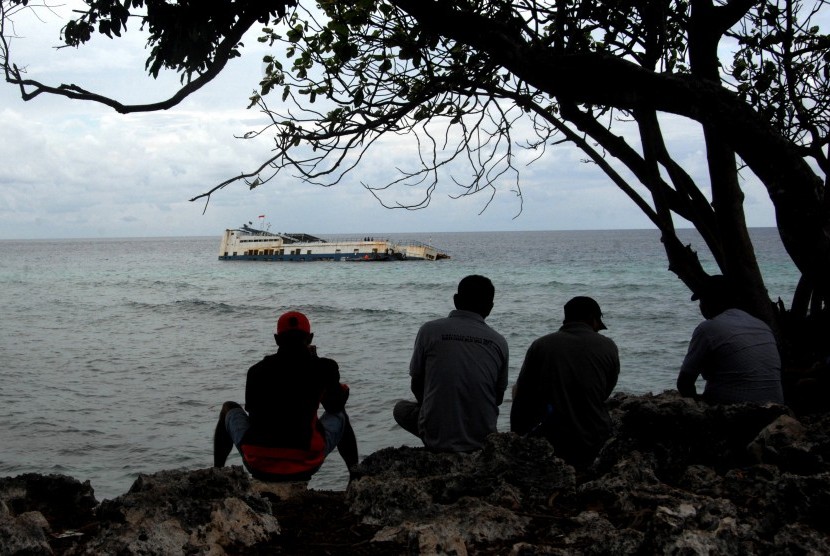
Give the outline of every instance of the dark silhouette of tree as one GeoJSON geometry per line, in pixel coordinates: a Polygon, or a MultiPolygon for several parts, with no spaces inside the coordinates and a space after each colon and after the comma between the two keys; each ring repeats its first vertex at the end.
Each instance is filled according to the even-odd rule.
{"type": "Polygon", "coordinates": [[[419,154],[413,167],[397,168],[397,176],[385,184],[362,184],[380,199],[379,190],[395,186],[420,186],[425,194],[420,202],[394,206],[411,209],[427,206],[438,181],[451,179],[468,193],[490,195],[507,184],[521,194],[515,149],[531,149],[540,157],[563,142],[575,145],[625,193],[660,230],[670,269],[694,292],[706,275],[693,249],[678,240],[675,225],[686,220],[700,232],[722,273],[741,285],[746,308],[787,334],[793,322],[827,313],[830,294],[830,202],[827,198],[828,154],[828,91],[830,39],[813,23],[828,11],[825,1],[777,0],[372,0],[303,2],[116,0],[87,0],[88,9],[66,25],[62,34],[67,45],[80,46],[98,33],[113,38],[124,32],[133,17],[149,32],[147,71],[154,77],[164,68],[180,73],[183,86],[166,101],[128,106],[73,85],[50,86],[28,78],[11,60],[6,23],[27,1],[3,0],[2,58],[7,82],[18,86],[26,101],[45,93],[104,103],[123,113],[170,108],[217,75],[241,50],[241,36],[257,22],[265,25],[259,40],[273,46],[275,54],[266,58],[266,73],[250,102],[268,117],[264,126],[246,136],[273,135],[274,155],[257,169],[231,178],[192,200],[207,199],[219,189],[239,181],[258,187],[286,168],[313,183],[331,186],[360,165],[366,154],[392,134],[410,137],[419,154]],[[780,238],[802,276],[788,312],[782,301],[770,301],[746,226],[741,183],[750,174],[764,184],[775,208],[780,238]],[[675,157],[663,131],[667,117],[681,117],[700,126],[709,173],[701,184],[675,157]]]}

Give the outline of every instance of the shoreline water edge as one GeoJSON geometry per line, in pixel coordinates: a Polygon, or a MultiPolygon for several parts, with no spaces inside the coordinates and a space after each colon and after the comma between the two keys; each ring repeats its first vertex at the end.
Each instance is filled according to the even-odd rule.
{"type": "Polygon", "coordinates": [[[711,406],[668,392],[654,396],[617,394],[609,401],[615,432],[592,466],[580,474],[558,458],[546,440],[507,433],[491,434],[482,450],[465,454],[432,453],[419,448],[387,448],[366,456],[344,492],[308,489],[303,485],[254,482],[241,467],[168,470],[140,476],[127,493],[98,503],[89,484],[65,476],[30,474],[0,479],[0,538],[3,554],[77,555],[82,554],[356,554],[682,554],[823,554],[830,545],[830,527],[825,517],[830,506],[830,419],[826,413],[796,416],[785,406],[773,404],[711,406]]]}

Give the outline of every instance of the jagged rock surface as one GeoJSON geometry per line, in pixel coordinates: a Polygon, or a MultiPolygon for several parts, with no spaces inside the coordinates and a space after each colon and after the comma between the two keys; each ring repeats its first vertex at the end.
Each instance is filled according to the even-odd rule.
{"type": "Polygon", "coordinates": [[[579,474],[557,457],[547,441],[504,433],[492,435],[482,451],[469,454],[436,454],[417,448],[385,448],[366,458],[346,492],[302,491],[281,497],[258,487],[241,468],[166,471],[140,477],[126,495],[97,504],[90,486],[68,477],[29,475],[0,479],[0,554],[413,554],[669,554],[830,554],[830,416],[823,414],[796,418],[784,405],[743,405],[712,407],[668,393],[643,396],[616,395],[610,403],[616,431],[591,469],[579,474]]]}

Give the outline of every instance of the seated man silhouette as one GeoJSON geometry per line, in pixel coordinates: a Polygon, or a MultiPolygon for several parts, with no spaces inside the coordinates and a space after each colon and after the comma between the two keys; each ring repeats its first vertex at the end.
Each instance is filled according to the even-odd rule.
{"type": "Polygon", "coordinates": [[[591,464],[612,432],[612,424],[606,402],[617,383],[620,371],[618,348],[613,340],[599,333],[606,329],[599,304],[592,298],[578,295],[564,304],[564,320],[559,330],[536,339],[528,349],[514,389],[511,413],[511,430],[516,433],[543,436],[552,444],[556,455],[578,469],[586,468],[591,464]]]}
{"type": "Polygon", "coordinates": [[[358,460],[356,439],[345,410],[349,392],[347,385],[341,384],[338,366],[335,360],[317,357],[309,320],[300,312],[288,312],[279,317],[275,333],[278,350],[250,368],[247,377],[244,409],[236,402],[227,402],[223,405],[214,435],[214,467],[223,467],[233,445],[237,447],[245,466],[255,478],[268,481],[307,481],[319,469],[327,455],[337,447],[350,472],[358,460]],[[321,402],[325,411],[318,419],[318,410],[321,402]]]}
{"type": "Polygon", "coordinates": [[[781,381],[781,361],[775,337],[767,324],[738,308],[738,293],[723,275],[715,275],[707,278],[690,299],[700,301],[700,311],[707,320],[698,325],[693,334],[677,380],[677,388],[681,395],[687,397],[697,397],[695,383],[699,375],[706,381],[702,396],[703,400],[711,404],[725,404],[747,402],[784,402],[781,381]]]}
{"type": "Polygon", "coordinates": [[[461,452],[481,449],[488,434],[496,432],[497,419],[508,381],[508,344],[502,336],[484,322],[492,310],[495,292],[492,282],[484,276],[472,275],[461,279],[453,299],[456,309],[450,312],[448,317],[427,322],[418,331],[410,364],[411,390],[417,401],[400,400],[394,407],[393,414],[395,421],[405,430],[419,437],[426,448],[436,451],[461,452]]]}

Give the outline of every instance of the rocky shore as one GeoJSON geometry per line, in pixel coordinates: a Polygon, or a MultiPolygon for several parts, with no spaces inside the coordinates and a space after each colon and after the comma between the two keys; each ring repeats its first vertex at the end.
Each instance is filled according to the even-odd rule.
{"type": "Polygon", "coordinates": [[[368,456],[345,492],[306,490],[303,485],[270,485],[251,480],[243,468],[172,470],[141,476],[125,495],[98,503],[90,485],[65,476],[32,474],[0,478],[0,555],[94,554],[145,555],[202,554],[510,554],[515,555],[652,554],[830,554],[830,418],[827,413],[796,417],[785,405],[746,405],[710,407],[670,392],[652,396],[617,395],[609,402],[617,430],[590,471],[580,474],[557,458],[547,441],[504,433],[491,435],[484,450],[471,454],[434,454],[418,448],[388,448],[368,456]]]}

